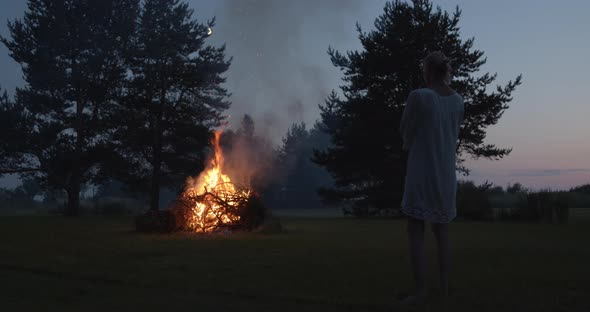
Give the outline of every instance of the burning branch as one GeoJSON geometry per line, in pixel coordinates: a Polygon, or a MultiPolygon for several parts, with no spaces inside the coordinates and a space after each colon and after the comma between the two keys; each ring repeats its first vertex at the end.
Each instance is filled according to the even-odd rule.
{"type": "Polygon", "coordinates": [[[246,188],[238,186],[230,182],[225,182],[212,189],[199,194],[192,192],[185,193],[174,205],[172,209],[179,230],[183,230],[204,233],[215,232],[223,230],[244,229],[250,229],[261,222],[265,214],[264,209],[257,198],[255,194],[246,188]],[[257,217],[260,220],[252,220],[257,217]]]}
{"type": "Polygon", "coordinates": [[[164,218],[167,221],[159,221],[160,216],[146,215],[146,225],[138,221],[138,228],[150,229],[154,228],[167,231],[180,230],[201,233],[208,233],[233,229],[251,230],[262,224],[267,213],[258,195],[248,187],[241,186],[232,182],[228,175],[223,173],[224,157],[219,143],[221,132],[217,131],[212,142],[215,153],[210,162],[209,166],[195,179],[189,179],[185,191],[172,205],[164,218]],[[150,224],[154,219],[155,225],[150,224]]]}

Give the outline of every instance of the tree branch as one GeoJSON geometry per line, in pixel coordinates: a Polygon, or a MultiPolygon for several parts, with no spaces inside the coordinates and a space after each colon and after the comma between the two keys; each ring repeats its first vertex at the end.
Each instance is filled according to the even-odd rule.
{"type": "Polygon", "coordinates": [[[0,168],[0,174],[9,174],[22,173],[31,172],[40,171],[43,169],[41,168],[22,168],[16,169],[0,168]]]}

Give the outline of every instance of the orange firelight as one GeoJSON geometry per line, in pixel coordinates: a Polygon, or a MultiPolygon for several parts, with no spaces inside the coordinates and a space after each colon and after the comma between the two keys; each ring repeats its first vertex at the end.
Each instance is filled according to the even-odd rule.
{"type": "Polygon", "coordinates": [[[245,190],[237,189],[228,175],[224,174],[223,170],[224,160],[223,152],[220,145],[220,138],[223,131],[215,131],[212,143],[214,150],[214,155],[209,164],[201,174],[196,178],[188,178],[185,190],[182,195],[184,198],[197,198],[195,206],[191,208],[192,212],[187,221],[187,225],[190,230],[201,233],[206,233],[213,232],[225,226],[229,226],[237,224],[240,220],[238,213],[239,200],[250,196],[250,190],[245,190]]]}

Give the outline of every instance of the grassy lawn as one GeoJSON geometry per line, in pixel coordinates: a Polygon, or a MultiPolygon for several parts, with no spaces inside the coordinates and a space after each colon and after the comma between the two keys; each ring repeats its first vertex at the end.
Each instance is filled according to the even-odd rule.
{"type": "MultiPolygon", "coordinates": [[[[187,234],[145,235],[134,233],[132,219],[123,217],[111,218],[87,217],[79,219],[56,217],[1,217],[0,222],[0,311],[317,311],[395,311],[387,308],[395,294],[406,292],[410,285],[404,223],[399,220],[380,220],[283,218],[288,232],[276,235],[248,234],[218,235],[202,237],[187,234]]],[[[453,284],[454,294],[445,307],[450,311],[590,311],[590,219],[578,219],[565,226],[529,224],[456,222],[451,228],[454,261],[453,284]]],[[[433,239],[428,235],[431,285],[436,285],[433,239]]],[[[434,297],[428,304],[416,310],[441,311],[440,302],[434,297]]]]}

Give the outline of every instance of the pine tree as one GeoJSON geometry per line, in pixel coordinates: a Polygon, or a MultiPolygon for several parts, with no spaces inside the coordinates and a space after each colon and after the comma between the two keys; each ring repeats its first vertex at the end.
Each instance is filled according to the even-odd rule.
{"type": "MultiPolygon", "coordinates": [[[[2,172],[33,176],[47,188],[66,190],[68,195],[66,214],[74,215],[78,213],[80,185],[92,179],[102,155],[105,151],[103,146],[106,128],[104,116],[105,108],[111,105],[119,90],[120,82],[125,74],[123,56],[133,25],[134,15],[138,8],[137,0],[108,0],[102,1],[80,0],[29,0],[25,18],[8,23],[10,38],[0,37],[0,41],[8,48],[11,57],[22,66],[26,85],[16,90],[16,104],[23,109],[20,115],[21,129],[12,129],[11,135],[25,134],[20,141],[3,150],[3,163],[9,166],[2,172]]],[[[10,130],[3,124],[1,133],[10,130]]]]}
{"type": "Polygon", "coordinates": [[[331,186],[331,179],[326,171],[311,160],[314,149],[323,148],[328,145],[327,135],[320,131],[317,124],[308,130],[305,123],[295,123],[288,130],[282,140],[282,144],[275,153],[273,176],[275,178],[265,191],[266,195],[274,206],[292,209],[302,209],[317,208],[323,206],[321,200],[318,196],[317,191],[319,187],[331,186]]]}
{"type": "Polygon", "coordinates": [[[119,160],[112,160],[108,171],[122,181],[150,194],[150,210],[159,210],[159,197],[161,186],[180,186],[188,176],[197,174],[204,163],[204,152],[209,143],[212,128],[217,127],[223,119],[222,113],[229,107],[227,91],[221,86],[225,80],[222,75],[229,67],[229,61],[225,59],[224,46],[218,48],[205,45],[205,41],[209,35],[209,28],[214,26],[214,20],[203,25],[193,18],[193,12],[186,3],[178,0],[144,0],[142,6],[134,39],[132,52],[128,55],[129,75],[127,94],[118,107],[112,111],[112,120],[118,120],[112,137],[119,160]]]}
{"type": "Polygon", "coordinates": [[[328,51],[333,64],[344,72],[342,96],[332,93],[321,107],[322,129],[331,136],[332,147],[315,152],[314,161],[326,168],[334,178],[336,187],[320,191],[327,201],[350,204],[352,214],[367,215],[384,208],[396,208],[400,205],[403,188],[407,155],[401,150],[402,144],[398,130],[406,98],[411,90],[424,86],[420,61],[430,52],[440,50],[453,60],[454,77],[451,87],[464,97],[466,114],[457,149],[459,169],[468,175],[468,169],[462,165],[466,157],[499,159],[510,153],[511,149],[500,148],[492,144],[483,144],[487,127],[496,124],[512,99],[511,94],[521,82],[521,76],[490,92],[491,86],[497,76],[487,73],[479,74],[480,67],[485,64],[484,52],[473,48],[474,39],[461,40],[459,24],[461,13],[458,7],[451,15],[439,8],[434,9],[429,0],[415,0],[410,3],[399,1],[387,2],[383,14],[375,20],[375,30],[366,33],[357,25],[362,50],[349,52],[344,55],[332,49],[328,51]]]}
{"type": "Polygon", "coordinates": [[[0,175],[7,174],[22,174],[39,171],[38,165],[28,156],[27,147],[29,135],[32,131],[33,120],[31,114],[28,113],[25,107],[22,103],[17,103],[9,96],[7,91],[0,88],[0,156],[1,163],[0,166],[0,175]]]}
{"type": "Polygon", "coordinates": [[[245,137],[249,139],[253,139],[254,138],[255,128],[254,122],[252,118],[249,114],[245,114],[242,119],[240,124],[240,128],[238,129],[237,134],[245,137]]]}

